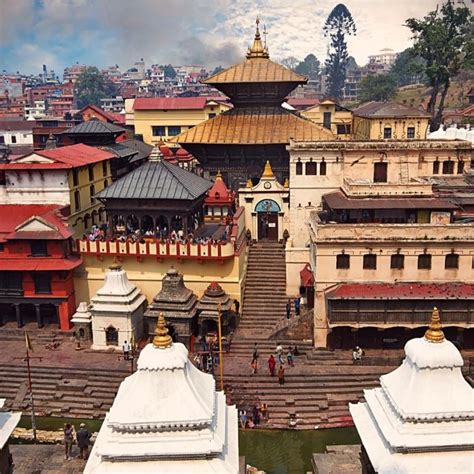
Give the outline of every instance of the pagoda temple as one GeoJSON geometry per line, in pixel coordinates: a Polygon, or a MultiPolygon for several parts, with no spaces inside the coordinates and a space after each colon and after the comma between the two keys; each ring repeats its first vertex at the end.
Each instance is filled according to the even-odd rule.
{"type": "Polygon", "coordinates": [[[433,312],[431,323],[423,338],[411,339],[405,346],[406,357],[399,368],[380,378],[381,387],[363,391],[367,402],[349,405],[352,416],[362,442],[362,471],[369,474],[414,473],[428,472],[433,473],[472,473],[474,466],[474,391],[462,375],[463,359],[458,349],[444,337],[437,308],[433,312]]]}
{"type": "Polygon", "coordinates": [[[137,364],[137,371],[122,382],[112,406],[105,418],[83,473],[135,473],[142,472],[186,474],[201,473],[239,473],[238,434],[237,411],[235,407],[226,405],[224,392],[216,392],[213,377],[198,370],[188,359],[188,352],[183,344],[173,343],[166,327],[165,319],[161,313],[158,320],[155,338],[141,351],[137,364]]]}
{"type": "Polygon", "coordinates": [[[286,148],[291,138],[304,141],[334,140],[336,136],[330,131],[281,107],[281,105],[289,93],[298,86],[307,83],[306,78],[270,60],[268,50],[261,38],[258,18],[255,37],[247,53],[245,60],[206,79],[204,83],[214,87],[230,97],[233,108],[178,135],[174,140],[195,156],[203,169],[214,176],[220,169],[225,180],[233,191],[243,187],[249,178],[256,184],[266,160],[270,161],[276,176],[281,183],[289,176],[289,154],[286,148]]]}
{"type": "Polygon", "coordinates": [[[217,172],[213,186],[208,192],[206,197],[204,200],[204,219],[208,221],[225,221],[227,217],[233,214],[235,210],[235,201],[236,197],[234,192],[228,189],[220,171],[217,172]]]}

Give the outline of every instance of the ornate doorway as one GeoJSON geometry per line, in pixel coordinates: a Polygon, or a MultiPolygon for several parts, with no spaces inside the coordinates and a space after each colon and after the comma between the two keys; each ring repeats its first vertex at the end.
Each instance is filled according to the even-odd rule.
{"type": "Polygon", "coordinates": [[[258,203],[255,209],[257,214],[258,240],[267,239],[267,240],[278,241],[279,234],[278,221],[280,208],[276,202],[266,198],[258,203]]]}

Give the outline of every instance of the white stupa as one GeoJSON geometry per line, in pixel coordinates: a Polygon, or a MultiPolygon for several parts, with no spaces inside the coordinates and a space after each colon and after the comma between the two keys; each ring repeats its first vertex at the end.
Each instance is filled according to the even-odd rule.
{"type": "Polygon", "coordinates": [[[463,360],[457,348],[444,337],[436,307],[433,312],[431,324],[424,337],[410,340],[405,346],[406,357],[399,368],[380,378],[381,387],[364,391],[366,403],[349,404],[350,411],[363,444],[363,461],[369,462],[374,471],[381,474],[422,473],[474,473],[474,391],[462,376],[461,370],[463,360]]]}
{"type": "Polygon", "coordinates": [[[92,319],[92,325],[93,349],[105,349],[113,347],[121,350],[122,345],[125,341],[130,342],[140,340],[143,334],[143,320],[144,306],[146,301],[145,297],[137,287],[129,281],[127,274],[119,264],[112,264],[105,276],[104,284],[92,299],[89,308],[92,319]]]}
{"type": "Polygon", "coordinates": [[[148,344],[140,354],[137,365],[137,371],[122,382],[113,404],[104,421],[86,466],[84,473],[132,473],[147,472],[160,474],[229,473],[237,474],[239,469],[237,412],[235,406],[226,406],[224,392],[216,392],[213,376],[200,371],[189,361],[187,348],[182,343],[173,343],[166,327],[164,317],[160,314],[153,343],[148,344]]]}

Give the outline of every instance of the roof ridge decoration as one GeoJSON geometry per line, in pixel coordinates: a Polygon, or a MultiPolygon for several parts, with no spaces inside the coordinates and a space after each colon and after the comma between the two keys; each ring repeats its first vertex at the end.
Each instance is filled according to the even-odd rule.
{"type": "Polygon", "coordinates": [[[262,58],[269,59],[269,54],[267,46],[262,43],[261,37],[259,29],[259,25],[260,21],[258,17],[256,19],[256,30],[254,40],[252,46],[248,50],[246,57],[247,59],[258,58],[262,58]]]}
{"type": "Polygon", "coordinates": [[[173,343],[172,339],[166,326],[166,322],[162,311],[159,315],[155,333],[153,340],[153,347],[160,349],[165,349],[171,347],[173,343]]]}
{"type": "Polygon", "coordinates": [[[271,165],[269,160],[267,160],[265,165],[263,175],[262,173],[262,178],[275,178],[271,165]]]}
{"type": "Polygon", "coordinates": [[[424,338],[428,341],[432,343],[442,343],[445,339],[444,333],[442,330],[442,326],[440,320],[438,308],[434,306],[432,314],[429,329],[425,333],[424,338]]]}

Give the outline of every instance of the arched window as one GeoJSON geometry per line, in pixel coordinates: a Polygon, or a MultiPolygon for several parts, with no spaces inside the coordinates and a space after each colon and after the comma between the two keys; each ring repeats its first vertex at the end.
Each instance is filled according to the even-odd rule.
{"type": "Polygon", "coordinates": [[[299,158],[298,161],[296,163],[296,175],[302,175],[303,173],[303,165],[299,158]]]}
{"type": "Polygon", "coordinates": [[[453,174],[454,172],[454,161],[448,160],[444,161],[443,162],[443,168],[442,170],[443,174],[453,174]]]}
{"type": "Polygon", "coordinates": [[[315,161],[314,163],[311,159],[310,161],[306,162],[305,167],[305,174],[308,175],[316,175],[317,173],[317,166],[315,161]]]}
{"type": "Polygon", "coordinates": [[[117,346],[118,344],[118,330],[112,326],[110,326],[105,330],[106,344],[107,345],[112,345],[117,346]]]}
{"type": "Polygon", "coordinates": [[[327,171],[327,165],[323,157],[322,160],[320,164],[320,175],[326,175],[327,171]]]}

